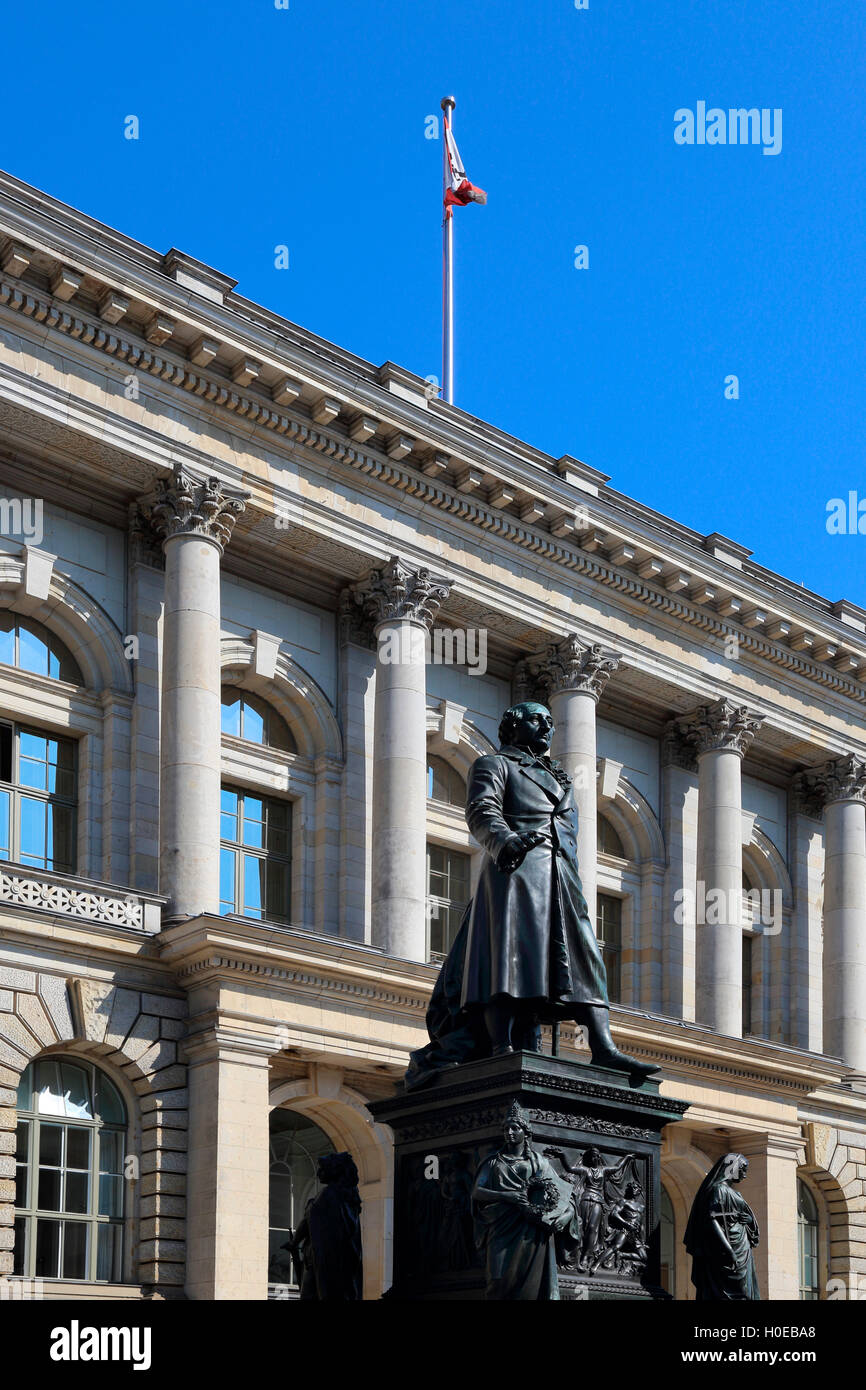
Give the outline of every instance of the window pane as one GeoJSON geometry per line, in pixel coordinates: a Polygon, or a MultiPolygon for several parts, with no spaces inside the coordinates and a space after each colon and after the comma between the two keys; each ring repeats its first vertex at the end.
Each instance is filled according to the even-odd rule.
{"type": "Polygon", "coordinates": [[[11,726],[3,724],[0,728],[0,780],[8,783],[12,781],[12,758],[13,732],[11,726]]]}
{"type": "Polygon", "coordinates": [[[288,856],[290,849],[289,839],[291,806],[289,802],[274,801],[266,802],[267,830],[267,847],[270,853],[288,856]]]}
{"type": "Polygon", "coordinates": [[[45,761],[26,755],[19,749],[19,784],[24,787],[45,791],[48,790],[48,769],[45,761]]]}
{"type": "Polygon", "coordinates": [[[243,894],[244,900],[243,915],[261,918],[263,914],[265,899],[264,895],[265,861],[255,856],[244,855],[244,871],[243,894]]]}
{"type": "Polygon", "coordinates": [[[59,1167],[62,1161],[62,1146],[63,1126],[51,1124],[41,1124],[40,1132],[39,1161],[41,1165],[49,1165],[59,1167]]]}
{"type": "Polygon", "coordinates": [[[49,675],[48,648],[46,643],[40,636],[23,626],[19,626],[18,637],[18,664],[20,668],[38,674],[49,675]]]}
{"type": "Polygon", "coordinates": [[[38,1112],[43,1115],[65,1115],[66,1111],[63,1093],[60,1086],[58,1070],[58,1064],[53,1060],[37,1062],[36,1069],[36,1090],[38,1094],[38,1112]]]}
{"type": "Polygon", "coordinates": [[[122,1226],[113,1224],[101,1224],[98,1228],[97,1261],[96,1279],[112,1282],[119,1282],[122,1276],[122,1263],[121,1259],[122,1245],[122,1226]]]}
{"type": "Polygon", "coordinates": [[[233,851],[222,848],[220,856],[220,910],[223,915],[236,912],[235,893],[235,874],[236,856],[233,851]]]}
{"type": "Polygon", "coordinates": [[[65,1196],[64,1211],[71,1213],[86,1214],[89,1209],[89,1172],[70,1172],[66,1173],[65,1184],[65,1196]]]}
{"type": "Polygon", "coordinates": [[[295,741],[286,723],[281,716],[271,709],[269,713],[267,733],[267,741],[270,746],[281,751],[296,752],[297,748],[295,741]]]}
{"type": "Polygon", "coordinates": [[[16,1105],[19,1111],[28,1111],[32,1109],[33,1103],[32,1093],[33,1085],[33,1067],[30,1063],[22,1074],[19,1082],[16,1105]]]}
{"type": "MultiPolygon", "coordinates": [[[[60,1065],[61,1079],[61,1086],[64,1094],[65,1114],[71,1118],[92,1118],[89,1075],[83,1068],[63,1061],[60,1065]]],[[[88,1131],[70,1130],[70,1136],[80,1134],[88,1131]]],[[[74,1163],[70,1166],[86,1166],[74,1163]]]]}
{"type": "Polygon", "coordinates": [[[14,1221],[14,1238],[13,1273],[17,1275],[23,1275],[25,1271],[26,1218],[20,1217],[14,1221]]]}
{"type": "Polygon", "coordinates": [[[60,872],[71,872],[75,864],[75,817],[73,808],[56,803],[47,806],[47,856],[48,866],[60,872]]]}
{"type": "Polygon", "coordinates": [[[75,743],[70,740],[51,740],[49,746],[49,789],[59,797],[70,800],[75,798],[75,743]]]}
{"type": "Polygon", "coordinates": [[[105,1124],[125,1124],[126,1120],[125,1106],[117,1089],[111,1081],[104,1075],[96,1073],[96,1112],[105,1124]]]}
{"type": "Polygon", "coordinates": [[[62,1277],[66,1278],[87,1279],[87,1259],[88,1225],[83,1222],[68,1222],[64,1224],[62,1277]]]}
{"type": "Polygon", "coordinates": [[[263,711],[253,706],[247,698],[242,701],[242,736],[245,740],[265,744],[265,723],[263,711]]]}
{"type": "Polygon", "coordinates": [[[236,814],[237,810],[238,794],[225,788],[221,788],[221,808],[224,813],[231,814],[236,814]]]}
{"type": "Polygon", "coordinates": [[[256,848],[264,848],[264,802],[260,799],[245,794],[243,802],[243,843],[248,846],[256,848]]]}
{"type": "Polygon", "coordinates": [[[30,1125],[29,1121],[19,1121],[16,1133],[16,1161],[21,1162],[26,1162],[28,1157],[29,1149],[30,1125]]]}
{"type": "Polygon", "coordinates": [[[122,1216],[122,1197],[123,1177],[101,1175],[99,1181],[99,1215],[105,1216],[118,1217],[122,1216]]]}
{"type": "Polygon", "coordinates": [[[102,1131],[100,1135],[99,1153],[100,1157],[100,1172],[104,1174],[120,1175],[122,1171],[123,1143],[123,1136],[120,1132],[102,1131]]]}
{"type": "Polygon", "coordinates": [[[38,1220],[36,1224],[36,1248],[35,1273],[37,1277],[55,1278],[59,1276],[60,1226],[60,1222],[55,1220],[38,1220]]]}
{"type": "Polygon", "coordinates": [[[89,1169],[90,1159],[91,1130],[70,1126],[67,1129],[67,1142],[66,1165],[68,1169],[85,1170],[89,1169]]]}
{"type": "Polygon", "coordinates": [[[22,796],[20,802],[20,850],[19,857],[22,863],[42,867],[46,867],[46,803],[29,797],[22,796]]]}
{"type": "Polygon", "coordinates": [[[290,916],[290,886],[289,865],[268,860],[267,865],[267,915],[272,918],[282,920],[288,920],[290,916]]]}
{"type": "Polygon", "coordinates": [[[0,859],[8,860],[10,856],[10,794],[3,790],[0,794],[0,859]]]}
{"type": "Polygon", "coordinates": [[[15,623],[8,611],[0,615],[0,664],[15,665],[15,623]]]}
{"type": "Polygon", "coordinates": [[[59,1211],[61,1200],[61,1172],[59,1168],[39,1168],[38,1183],[37,1208],[44,1211],[59,1211]]]}
{"type": "Polygon", "coordinates": [[[230,692],[224,689],[222,696],[221,717],[221,729],[223,733],[240,737],[240,718],[241,702],[239,693],[235,691],[230,692]]]}

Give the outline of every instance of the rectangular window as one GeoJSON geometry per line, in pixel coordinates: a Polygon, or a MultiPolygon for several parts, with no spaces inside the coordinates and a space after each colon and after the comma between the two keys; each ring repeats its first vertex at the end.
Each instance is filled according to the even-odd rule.
{"type": "Polygon", "coordinates": [[[429,948],[431,956],[446,956],[453,943],[470,895],[470,856],[432,844],[427,845],[427,877],[429,932],[429,948]]]}
{"type": "Polygon", "coordinates": [[[223,788],[221,794],[220,911],[222,915],[235,914],[258,920],[289,921],[291,913],[291,803],[237,789],[223,788]]]}
{"type": "Polygon", "coordinates": [[[607,976],[608,995],[611,1002],[619,1002],[621,998],[622,911],[622,899],[609,894],[599,893],[597,899],[596,937],[601,947],[603,961],[607,976]]]}
{"type": "Polygon", "coordinates": [[[74,740],[54,737],[32,729],[0,724],[0,860],[63,873],[73,873],[76,866],[76,773],[74,740]]]}

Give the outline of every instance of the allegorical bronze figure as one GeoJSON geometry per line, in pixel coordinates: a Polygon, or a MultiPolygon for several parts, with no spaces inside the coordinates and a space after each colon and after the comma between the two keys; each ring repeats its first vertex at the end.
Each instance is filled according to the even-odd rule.
{"type": "Polygon", "coordinates": [[[728,1153],[718,1160],[703,1181],[693,1203],[683,1242],[692,1259],[692,1281],[696,1290],[696,1301],[759,1300],[760,1296],[752,1249],[760,1243],[758,1223],[750,1206],[735,1188],[748,1171],[748,1160],[740,1153],[728,1153]]]}
{"type": "Polygon", "coordinates": [[[500,722],[500,752],[475,760],[468,778],[466,817],[471,833],[487,853],[476,890],[436,984],[426,1020],[431,1043],[413,1054],[406,1078],[407,1088],[420,1085],[444,1068],[485,1056],[539,1049],[540,1024],[571,1019],[586,1025],[593,1063],[627,1072],[637,1085],[658,1068],[620,1053],[611,1038],[605,968],[582,890],[577,861],[577,814],[570,778],[548,754],[554,723],[547,707],[530,701],[508,709],[500,722]]]}
{"type": "Polygon", "coordinates": [[[292,1256],[301,1269],[300,1299],[306,1301],[358,1301],[362,1299],[362,1253],[360,1217],[362,1203],[358,1189],[359,1178],[357,1168],[350,1154],[345,1152],[321,1156],[318,1162],[317,1175],[323,1189],[308,1202],[304,1216],[290,1243],[292,1256]]]}
{"type": "Polygon", "coordinates": [[[477,1247],[484,1253],[487,1280],[485,1295],[487,1300],[554,1301],[560,1298],[554,1242],[554,1233],[571,1227],[576,1218],[573,1190],[555,1171],[548,1160],[532,1147],[529,1119],[515,1102],[510,1109],[503,1126],[504,1144],[483,1162],[478,1170],[472,1195],[477,1247]]]}

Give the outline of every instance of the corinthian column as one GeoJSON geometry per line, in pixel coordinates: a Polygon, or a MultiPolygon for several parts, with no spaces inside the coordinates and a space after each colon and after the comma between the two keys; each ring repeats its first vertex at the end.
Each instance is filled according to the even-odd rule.
{"type": "Polygon", "coordinates": [[[520,662],[516,674],[516,686],[519,699],[530,697],[533,690],[548,703],[555,727],[551,750],[573,781],[575,803],[578,811],[578,865],[591,922],[595,924],[597,889],[597,750],[596,715],[598,700],[610,676],[619,667],[620,655],[596,645],[583,643],[574,633],[543,651],[520,662]]]}
{"type": "Polygon", "coordinates": [[[372,624],[377,646],[374,734],[372,902],[372,940],[388,953],[405,959],[424,960],[427,954],[426,897],[427,756],[426,751],[426,641],[436,613],[450,591],[450,581],[433,577],[426,568],[413,569],[395,557],[351,589],[352,596],[372,624]]]}
{"type": "Polygon", "coordinates": [[[742,828],[741,765],[744,754],[764,718],[723,698],[676,722],[678,732],[696,747],[698,766],[698,826],[696,948],[696,1019],[729,1036],[742,1036],[742,828]]]}
{"type": "Polygon", "coordinates": [[[825,846],[823,969],[823,1052],[841,1058],[857,1072],[866,1073],[866,805],[866,759],[849,754],[801,775],[802,788],[824,806],[825,846]]]}
{"type": "Polygon", "coordinates": [[[168,916],[178,918],[219,911],[220,707],[220,559],[237,517],[243,512],[247,494],[224,486],[215,478],[200,479],[178,467],[170,480],[159,480],[155,493],[141,501],[141,509],[162,538],[165,562],[162,699],[160,741],[160,890],[169,897],[168,916]]]}

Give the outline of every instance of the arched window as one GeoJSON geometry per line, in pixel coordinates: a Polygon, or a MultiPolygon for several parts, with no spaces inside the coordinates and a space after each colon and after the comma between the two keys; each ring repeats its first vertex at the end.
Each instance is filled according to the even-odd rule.
{"type": "Polygon", "coordinates": [[[33,619],[24,619],[11,611],[0,613],[0,663],[16,667],[34,674],[45,676],[80,685],[84,684],[80,668],[63,643],[40,623],[33,619]]]}
{"type": "Polygon", "coordinates": [[[598,852],[606,854],[622,859],[626,858],[626,852],[621,839],[618,833],[608,818],[600,814],[597,817],[597,846],[598,852]]]}
{"type": "Polygon", "coordinates": [[[222,787],[221,799],[220,911],[222,915],[235,914],[262,920],[290,921],[291,916],[291,878],[292,806],[289,801],[264,796],[244,788],[222,787]]]}
{"type": "Polygon", "coordinates": [[[799,1283],[799,1300],[816,1301],[820,1298],[819,1244],[819,1217],[817,1205],[809,1187],[799,1178],[797,1182],[798,1211],[799,1283]]]}
{"type": "Polygon", "coordinates": [[[299,1279],[288,1245],[303,1217],[308,1201],[318,1194],[317,1163],[322,1156],[336,1152],[335,1147],[322,1129],[301,1113],[285,1108],[276,1108],[270,1112],[269,1253],[268,1282],[271,1290],[298,1289],[299,1279]]]}
{"type": "Polygon", "coordinates": [[[676,1264],[675,1251],[675,1228],[673,1204],[667,1191],[662,1184],[660,1196],[660,1278],[661,1286],[671,1297],[675,1297],[675,1268],[676,1264]]]}
{"type": "Polygon", "coordinates": [[[122,1281],[124,1195],[124,1156],[127,1119],[124,1104],[116,1087],[103,1072],[84,1060],[49,1057],[29,1065],[22,1076],[17,1096],[18,1122],[17,1128],[14,1273],[31,1278],[118,1282],[122,1281]]]}
{"type": "Polygon", "coordinates": [[[250,742],[288,752],[297,753],[297,746],[286,722],[265,700],[250,692],[225,685],[222,690],[221,732],[250,742]]]}
{"type": "Polygon", "coordinates": [[[449,805],[465,807],[467,790],[465,781],[455,769],[441,757],[430,754],[428,758],[427,777],[427,795],[429,799],[449,805]]]}

